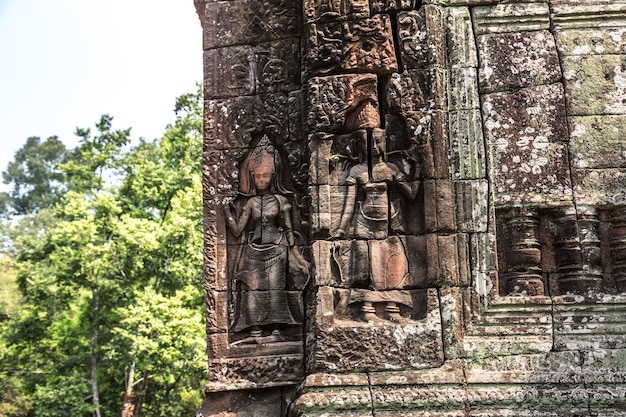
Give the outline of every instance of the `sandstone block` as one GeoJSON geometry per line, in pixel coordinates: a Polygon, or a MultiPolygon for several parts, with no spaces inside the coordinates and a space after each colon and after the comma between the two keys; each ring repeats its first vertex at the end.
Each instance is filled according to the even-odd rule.
{"type": "Polygon", "coordinates": [[[485,96],[483,103],[483,110],[488,148],[491,154],[492,168],[497,201],[507,202],[516,199],[516,195],[524,195],[524,198],[544,200],[561,199],[571,194],[567,149],[562,141],[567,140],[567,133],[562,89],[559,83],[555,85],[524,89],[512,94],[497,93],[485,96]]]}
{"type": "Polygon", "coordinates": [[[397,67],[390,18],[386,15],[376,15],[371,18],[346,22],[343,25],[343,36],[345,41],[343,51],[343,69],[348,71],[369,72],[384,74],[397,71],[397,67]]]}
{"type": "Polygon", "coordinates": [[[626,168],[626,116],[610,116],[581,116],[569,118],[570,134],[570,149],[572,156],[572,164],[575,168],[582,169],[626,168]]]}
{"type": "Polygon", "coordinates": [[[547,3],[537,2],[527,2],[523,3],[514,3],[472,7],[472,14],[474,25],[474,31],[476,35],[482,35],[490,33],[521,32],[526,32],[542,30],[548,30],[550,23],[550,11],[547,3]]]}
{"type": "Polygon", "coordinates": [[[574,189],[574,194],[578,202],[588,204],[624,204],[626,201],[626,195],[624,192],[624,184],[626,184],[626,170],[618,168],[590,169],[584,169],[572,168],[572,178],[574,189]]]}
{"type": "Polygon", "coordinates": [[[205,103],[204,114],[204,149],[208,151],[234,149],[248,149],[254,136],[259,136],[266,133],[279,143],[285,143],[289,137],[289,112],[284,110],[289,109],[288,95],[283,94],[269,94],[256,96],[242,97],[220,100],[209,100],[205,103]]]}
{"type": "Polygon", "coordinates": [[[448,71],[448,107],[451,111],[460,110],[467,110],[478,109],[480,105],[478,90],[478,77],[476,68],[454,68],[448,71]]]}
{"type": "Polygon", "coordinates": [[[562,62],[568,108],[568,115],[626,114],[626,105],[624,101],[626,76],[621,68],[626,56],[622,55],[586,55],[564,57],[562,62]]]}
{"type": "Polygon", "coordinates": [[[441,324],[438,299],[436,291],[408,291],[404,290],[390,291],[372,291],[361,289],[345,290],[335,289],[334,324],[332,328],[318,330],[314,369],[308,370],[315,372],[359,372],[419,369],[437,367],[443,363],[443,353],[440,334],[441,324]],[[383,308],[388,301],[394,301],[403,308],[410,308],[403,303],[411,303],[413,312],[400,323],[395,323],[384,320],[369,323],[357,320],[361,313],[357,305],[368,300],[376,305],[380,304],[383,308]],[[356,303],[355,310],[351,310],[350,306],[352,302],[356,303]]]}
{"type": "Polygon", "coordinates": [[[366,18],[370,16],[369,0],[304,0],[304,15],[306,23],[318,23],[336,21],[354,20],[355,19],[366,18]]]}
{"type": "Polygon", "coordinates": [[[398,39],[401,61],[402,65],[407,69],[434,67],[446,67],[447,51],[445,47],[445,40],[444,17],[442,8],[431,5],[426,5],[418,10],[401,12],[397,14],[398,34],[398,39]]]}
{"type": "Polygon", "coordinates": [[[453,178],[456,180],[477,179],[486,178],[486,170],[485,139],[484,139],[480,112],[476,110],[464,110],[460,111],[449,112],[447,116],[449,120],[449,142],[450,162],[453,178]]]}
{"type": "Polygon", "coordinates": [[[225,97],[247,95],[255,94],[255,80],[253,66],[253,54],[251,46],[234,46],[208,50],[204,52],[204,82],[205,96],[212,99],[225,97]]]}
{"type": "Polygon", "coordinates": [[[376,15],[367,19],[352,20],[345,22],[316,23],[308,26],[306,39],[307,51],[305,59],[306,74],[310,76],[331,74],[341,72],[367,72],[381,74],[386,74],[397,71],[397,67],[390,18],[386,15],[376,15]]]}
{"type": "Polygon", "coordinates": [[[455,207],[457,220],[458,230],[462,232],[487,232],[488,229],[489,209],[488,203],[490,198],[488,184],[487,180],[475,180],[471,181],[454,181],[455,193],[455,207]]]}
{"type": "Polygon", "coordinates": [[[448,49],[448,63],[451,68],[473,68],[477,67],[478,62],[474,37],[470,12],[468,7],[449,7],[445,9],[446,29],[446,34],[448,49]]]}
{"type": "Polygon", "coordinates": [[[208,2],[205,9],[204,24],[204,50],[239,44],[254,44],[298,36],[300,31],[298,15],[299,11],[298,3],[293,0],[271,0],[263,2],[256,0],[237,0],[233,1],[222,1],[208,2]]]}
{"type": "Polygon", "coordinates": [[[543,84],[552,84],[559,81],[562,76],[554,39],[551,33],[545,30],[528,33],[515,33],[484,35],[478,37],[478,47],[480,58],[479,79],[480,89],[482,93],[511,90],[543,84]]]}
{"type": "Polygon", "coordinates": [[[626,30],[623,28],[606,28],[600,29],[594,28],[582,29],[572,30],[564,30],[556,32],[556,44],[559,51],[563,56],[583,55],[621,55],[626,54],[626,30]]]}
{"type": "Polygon", "coordinates": [[[309,109],[307,121],[311,130],[326,132],[348,132],[366,128],[374,128],[380,126],[380,118],[378,110],[377,77],[372,74],[361,74],[357,75],[347,75],[323,77],[317,77],[310,80],[308,89],[309,109]]]}

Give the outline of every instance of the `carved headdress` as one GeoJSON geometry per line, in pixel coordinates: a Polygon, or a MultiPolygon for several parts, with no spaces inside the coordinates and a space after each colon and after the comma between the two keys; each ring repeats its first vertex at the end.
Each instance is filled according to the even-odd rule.
{"type": "Polygon", "coordinates": [[[247,195],[254,195],[256,190],[253,179],[253,173],[261,168],[270,168],[273,175],[276,171],[276,166],[280,164],[278,153],[267,135],[263,135],[255,147],[251,149],[246,158],[242,161],[240,171],[240,191],[247,195]]]}

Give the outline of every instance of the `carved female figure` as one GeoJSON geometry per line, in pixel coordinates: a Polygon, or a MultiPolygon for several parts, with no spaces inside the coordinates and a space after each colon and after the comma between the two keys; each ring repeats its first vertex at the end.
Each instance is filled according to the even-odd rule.
{"type": "Polygon", "coordinates": [[[253,196],[246,201],[237,219],[229,206],[223,207],[228,226],[233,235],[240,238],[242,244],[235,269],[233,287],[235,297],[235,312],[232,330],[236,332],[250,329],[250,337],[242,341],[258,342],[263,335],[263,329],[271,331],[271,336],[262,340],[281,340],[280,331],[281,326],[299,324],[301,301],[300,291],[288,291],[287,286],[287,277],[290,267],[305,275],[309,274],[309,264],[303,257],[295,243],[294,231],[291,219],[291,204],[286,196],[276,193],[273,187],[275,172],[275,149],[265,137],[251,153],[247,161],[253,196]]]}
{"type": "MultiPolygon", "coordinates": [[[[399,214],[397,210],[398,205],[388,201],[392,186],[407,198],[413,200],[417,193],[417,186],[407,181],[405,174],[394,164],[385,160],[386,142],[384,130],[377,128],[372,131],[370,162],[364,160],[351,168],[345,182],[347,189],[338,229],[335,233],[335,237],[343,237],[349,234],[349,228],[353,227],[351,235],[355,237],[375,239],[369,241],[369,254],[352,254],[362,259],[370,258],[371,278],[370,283],[374,290],[381,291],[401,289],[408,274],[408,262],[402,240],[396,236],[388,236],[389,228],[399,214]]],[[[385,301],[386,318],[393,321],[400,321],[399,309],[395,302],[399,300],[387,299],[386,301],[383,293],[372,294],[371,299],[365,299],[362,309],[366,321],[378,321],[373,302],[385,301]]]]}
{"type": "Polygon", "coordinates": [[[345,183],[348,187],[346,198],[336,236],[342,237],[348,234],[348,230],[352,222],[354,228],[353,233],[355,237],[383,239],[387,236],[389,222],[399,215],[396,204],[389,205],[388,196],[391,186],[395,187],[410,200],[414,199],[417,193],[417,188],[408,182],[406,176],[396,165],[385,160],[386,144],[384,130],[377,128],[372,130],[371,166],[363,157],[361,162],[351,168],[345,183]],[[357,191],[362,191],[361,199],[357,199],[357,191]]]}

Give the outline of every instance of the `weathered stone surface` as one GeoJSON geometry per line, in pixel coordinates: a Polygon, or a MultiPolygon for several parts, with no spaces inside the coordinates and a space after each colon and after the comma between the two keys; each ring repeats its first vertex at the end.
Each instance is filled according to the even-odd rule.
{"type": "Polygon", "coordinates": [[[238,0],[234,1],[218,1],[206,3],[204,26],[204,50],[208,49],[245,43],[253,44],[292,37],[299,35],[300,29],[298,14],[299,8],[297,2],[290,0],[272,0],[261,2],[257,0],[238,0]]]}
{"type": "Polygon", "coordinates": [[[391,22],[389,16],[385,15],[376,15],[372,18],[346,22],[343,24],[344,38],[345,39],[343,51],[343,69],[349,71],[368,72],[372,72],[380,74],[385,74],[397,71],[397,65],[395,55],[393,38],[391,28],[391,22]]]}
{"type": "Polygon", "coordinates": [[[626,56],[620,55],[588,55],[584,56],[574,56],[564,57],[562,61],[566,95],[569,115],[626,114],[626,103],[624,103],[624,97],[626,93],[626,76],[623,72],[622,66],[626,56]]]}
{"type": "Polygon", "coordinates": [[[497,270],[496,251],[496,236],[492,233],[476,233],[470,235],[471,240],[469,248],[470,250],[470,262],[472,274],[472,280],[474,288],[477,294],[484,296],[489,294],[493,291],[497,291],[497,281],[491,273],[497,270]]]}
{"type": "Polygon", "coordinates": [[[343,25],[339,22],[333,22],[329,23],[319,23],[307,25],[305,43],[306,41],[305,70],[308,77],[314,74],[321,75],[326,75],[336,72],[340,69],[343,62],[343,42],[344,38],[343,31],[343,25]]]}
{"type": "Polygon", "coordinates": [[[572,179],[574,187],[574,192],[576,199],[582,203],[589,204],[598,204],[602,205],[611,204],[622,204],[626,199],[626,195],[624,192],[626,185],[626,170],[618,168],[590,169],[582,169],[572,168],[572,179]]]}
{"type": "Polygon", "coordinates": [[[434,67],[446,67],[447,53],[445,46],[445,37],[444,16],[442,8],[430,5],[425,5],[418,10],[401,12],[397,14],[398,36],[398,41],[402,66],[407,69],[434,67]]]}
{"type": "Polygon", "coordinates": [[[448,108],[453,111],[458,110],[466,110],[477,109],[481,106],[478,93],[477,70],[474,68],[453,68],[448,73],[448,108]]]}
{"type": "Polygon", "coordinates": [[[410,282],[409,280],[406,286],[420,288],[455,286],[459,285],[461,277],[465,277],[465,283],[469,268],[465,236],[461,235],[445,235],[428,234],[417,236],[405,236],[407,251],[410,255],[408,259],[410,282]]]}
{"type": "Polygon", "coordinates": [[[488,182],[485,180],[475,180],[471,181],[454,181],[455,193],[455,205],[458,230],[464,232],[487,232],[488,227],[489,207],[489,195],[488,182]]]}
{"type": "Polygon", "coordinates": [[[405,10],[410,10],[414,9],[420,5],[414,0],[402,0],[398,1],[392,0],[371,0],[371,6],[370,8],[372,13],[386,13],[405,10]]]}
{"type": "Polygon", "coordinates": [[[626,168],[626,116],[585,116],[583,117],[569,117],[571,151],[573,167],[580,169],[626,168]]]}
{"type": "Polygon", "coordinates": [[[255,93],[255,80],[253,68],[253,58],[252,47],[246,45],[221,48],[208,50],[204,52],[204,71],[205,77],[204,82],[205,96],[209,98],[216,98],[245,95],[249,95],[255,93]]]}
{"type": "Polygon", "coordinates": [[[326,132],[347,132],[365,128],[380,127],[380,117],[378,112],[377,79],[375,75],[368,74],[348,75],[312,78],[309,82],[308,95],[309,104],[308,123],[311,130],[326,132]]]}
{"type": "Polygon", "coordinates": [[[221,397],[207,412],[220,417],[331,417],[490,417],[621,416],[626,384],[624,371],[626,263],[626,157],[623,64],[626,47],[626,0],[528,0],[521,2],[482,0],[370,0],[306,0],[302,7],[288,0],[196,1],[205,25],[205,124],[204,161],[205,279],[210,367],[209,393],[230,390],[244,394],[221,397]],[[242,310],[259,317],[292,310],[241,302],[256,290],[244,287],[247,278],[286,278],[287,285],[270,291],[303,292],[298,318],[273,328],[235,328],[242,310]],[[276,152],[271,186],[260,193],[249,161],[266,136],[276,152]],[[289,240],[288,255],[269,256],[261,266],[243,267],[261,255],[242,255],[259,242],[274,250],[281,235],[289,240]],[[238,232],[244,205],[260,199],[257,227],[238,232]],[[252,408],[247,389],[282,386],[267,393],[268,403],[252,408]],[[298,247],[307,265],[295,259],[290,247],[298,247]],[[269,273],[287,258],[285,273],[269,273]],[[275,218],[293,217],[292,229],[275,218]],[[281,201],[263,205],[263,194],[281,201]]]}
{"type": "Polygon", "coordinates": [[[318,391],[312,390],[301,395],[298,399],[296,403],[297,408],[303,417],[310,416],[328,415],[329,412],[338,415],[353,417],[371,417],[372,403],[370,391],[367,387],[354,388],[350,387],[344,387],[331,391],[318,391]]]}
{"type": "Polygon", "coordinates": [[[389,292],[385,296],[383,292],[363,290],[335,290],[335,312],[330,312],[329,316],[335,317],[331,327],[317,329],[316,354],[310,372],[368,372],[372,371],[431,368],[443,364],[443,352],[440,336],[434,337],[441,332],[441,324],[438,299],[436,291],[405,291],[403,295],[398,292],[389,292]],[[417,314],[419,318],[412,316],[404,318],[402,323],[395,323],[385,320],[378,320],[373,322],[359,321],[360,312],[351,313],[349,305],[353,300],[358,303],[362,299],[376,299],[367,297],[379,297],[383,308],[386,299],[416,303],[420,300],[421,305],[414,305],[415,311],[411,314],[417,314]],[[399,297],[410,297],[403,301],[399,297]],[[357,345],[353,344],[358,339],[357,345]]]}
{"type": "Polygon", "coordinates": [[[362,18],[366,18],[370,16],[368,0],[304,0],[304,14],[305,22],[310,23],[351,20],[362,18]]]}
{"type": "Polygon", "coordinates": [[[547,3],[539,2],[536,3],[530,2],[524,3],[500,4],[485,6],[472,7],[472,14],[474,26],[474,31],[476,35],[481,35],[489,33],[498,33],[509,32],[514,33],[521,32],[525,32],[549,29],[550,21],[550,11],[547,3]]]}
{"type": "Polygon", "coordinates": [[[563,143],[567,138],[567,132],[562,90],[559,84],[548,86],[524,89],[512,94],[497,93],[485,96],[483,104],[483,114],[486,131],[486,137],[491,155],[497,203],[508,203],[521,198],[542,201],[559,200],[571,195],[567,149],[563,143]]]}
{"type": "Polygon", "coordinates": [[[335,22],[311,24],[307,28],[307,52],[305,60],[307,76],[333,74],[340,72],[368,72],[382,74],[386,74],[397,71],[397,67],[390,18],[386,15],[377,15],[367,19],[352,20],[347,22],[335,22]]]}
{"type": "Polygon", "coordinates": [[[533,415],[538,412],[546,412],[553,416],[554,409],[566,407],[568,411],[572,412],[572,416],[585,412],[588,396],[583,385],[542,386],[538,385],[506,386],[491,387],[478,386],[468,388],[468,397],[469,407],[480,410],[476,415],[484,416],[490,414],[483,414],[490,406],[496,408],[505,407],[509,409],[529,412],[533,415]]]}
{"type": "Polygon", "coordinates": [[[505,91],[544,84],[552,84],[561,80],[561,72],[554,39],[550,32],[545,30],[535,32],[498,34],[478,36],[478,49],[480,53],[479,83],[481,93],[489,93],[499,91],[505,91]]]}
{"type": "Polygon", "coordinates": [[[204,195],[205,201],[218,205],[227,202],[226,197],[234,194],[237,190],[239,168],[238,163],[244,155],[243,150],[234,149],[209,152],[203,152],[203,183],[205,191],[204,195]]]}
{"type": "Polygon", "coordinates": [[[576,1],[568,0],[552,0],[552,19],[555,30],[560,31],[568,29],[584,29],[602,27],[610,27],[608,28],[623,27],[626,23],[626,5],[623,1],[595,0],[576,1]]]}
{"type": "Polygon", "coordinates": [[[448,113],[449,123],[449,134],[450,160],[453,178],[457,180],[465,180],[486,178],[486,146],[481,123],[481,115],[479,110],[464,110],[462,111],[454,111],[448,113]]]}
{"type": "Polygon", "coordinates": [[[257,96],[243,97],[221,100],[208,100],[205,104],[205,114],[204,127],[205,137],[204,141],[205,151],[236,149],[247,149],[254,136],[269,132],[274,137],[280,137],[281,142],[286,142],[289,136],[288,115],[284,110],[288,108],[288,96],[281,94],[270,94],[257,96]]]}
{"type": "Polygon", "coordinates": [[[278,356],[271,356],[267,355],[261,356],[255,356],[244,358],[209,360],[209,374],[212,382],[205,388],[209,391],[219,391],[227,389],[245,389],[289,385],[303,379],[303,372],[302,355],[291,355],[285,354],[278,356]]]}
{"type": "Polygon", "coordinates": [[[388,111],[398,112],[402,114],[409,114],[412,112],[423,112],[436,109],[446,109],[448,104],[447,78],[447,74],[444,70],[438,69],[422,69],[412,70],[408,69],[401,74],[393,74],[386,86],[386,95],[387,101],[385,105],[388,111]]]}
{"type": "Polygon", "coordinates": [[[426,232],[446,231],[448,232],[456,230],[456,220],[453,208],[454,198],[454,191],[452,182],[445,180],[428,180],[423,182],[425,197],[426,195],[424,206],[425,228],[426,232]]]}
{"type": "Polygon", "coordinates": [[[592,384],[626,383],[626,369],[624,365],[626,362],[626,351],[622,348],[616,349],[597,349],[581,352],[582,358],[582,372],[585,383],[592,384]]]}
{"type": "Polygon", "coordinates": [[[392,371],[368,374],[368,378],[372,386],[380,386],[386,388],[416,385],[445,384],[461,384],[465,381],[464,368],[463,363],[457,360],[448,360],[440,367],[429,369],[414,370],[402,372],[392,371]]]}
{"type": "Polygon", "coordinates": [[[604,29],[589,29],[565,30],[556,32],[556,44],[559,51],[562,55],[566,56],[581,55],[579,56],[596,55],[603,55],[626,54],[626,28],[606,28],[604,29]]]}
{"type": "Polygon", "coordinates": [[[507,335],[507,337],[495,337],[487,338],[483,335],[479,336],[466,336],[463,340],[463,349],[469,355],[476,358],[503,355],[516,355],[530,353],[545,353],[550,351],[552,347],[552,339],[549,335],[545,336],[523,336],[507,335]]]}
{"type": "Polygon", "coordinates": [[[289,392],[278,388],[243,391],[207,393],[204,402],[196,411],[196,416],[232,417],[236,411],[238,416],[250,416],[261,413],[265,416],[277,416],[281,415],[283,397],[288,397],[289,392]]]}
{"type": "Polygon", "coordinates": [[[445,288],[441,289],[440,296],[442,324],[442,335],[443,339],[445,356],[448,361],[454,358],[458,358],[463,356],[462,346],[460,342],[464,338],[465,326],[463,312],[463,292],[458,288],[453,287],[451,288],[445,288]]]}
{"type": "Polygon", "coordinates": [[[470,13],[468,7],[449,7],[445,9],[446,29],[446,36],[448,48],[448,62],[450,67],[455,68],[477,68],[477,55],[470,13]]]}
{"type": "Polygon", "coordinates": [[[464,409],[466,398],[466,389],[460,385],[445,385],[431,385],[427,387],[420,386],[406,387],[373,387],[373,399],[376,410],[385,410],[397,412],[405,412],[409,413],[413,410],[436,410],[444,407],[451,410],[459,410],[464,409]]]}
{"type": "Polygon", "coordinates": [[[605,296],[602,303],[587,302],[583,296],[575,296],[573,297],[557,297],[555,307],[554,346],[555,350],[588,350],[609,349],[621,349],[626,343],[626,322],[624,314],[626,304],[623,297],[613,298],[609,296],[605,296]]]}
{"type": "Polygon", "coordinates": [[[256,73],[256,93],[262,94],[293,91],[300,88],[300,55],[299,40],[294,38],[259,45],[254,48],[254,53],[256,73]]]}

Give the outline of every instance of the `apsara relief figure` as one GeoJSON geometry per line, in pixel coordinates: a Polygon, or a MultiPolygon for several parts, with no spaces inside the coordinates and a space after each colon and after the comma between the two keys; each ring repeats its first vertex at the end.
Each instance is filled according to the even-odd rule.
{"type": "Polygon", "coordinates": [[[291,270],[305,276],[309,275],[309,263],[305,260],[296,244],[291,215],[292,207],[288,198],[277,191],[276,167],[278,163],[278,153],[265,135],[243,162],[242,181],[249,192],[249,197],[241,209],[240,214],[236,217],[230,206],[225,206],[224,212],[228,226],[233,235],[239,238],[241,243],[235,266],[232,286],[234,306],[234,315],[231,330],[235,332],[249,332],[249,336],[239,341],[241,343],[258,343],[284,340],[284,335],[280,333],[285,327],[300,324],[302,313],[301,289],[288,288],[288,277],[291,270]]]}
{"type": "Polygon", "coordinates": [[[416,183],[409,182],[406,176],[396,165],[385,160],[386,146],[385,130],[376,128],[371,133],[370,161],[361,156],[360,162],[351,168],[345,181],[346,193],[338,229],[333,235],[338,238],[349,237],[369,239],[367,247],[353,244],[352,251],[366,250],[370,253],[351,253],[361,259],[370,259],[370,278],[369,287],[374,289],[370,297],[363,298],[363,318],[367,321],[380,321],[373,304],[377,302],[385,303],[384,318],[393,321],[400,321],[400,310],[396,303],[405,301],[395,299],[386,291],[402,289],[408,276],[408,262],[405,248],[401,239],[397,236],[389,236],[389,226],[399,214],[397,210],[399,206],[389,199],[393,188],[410,200],[415,199],[417,192],[416,183]]]}

